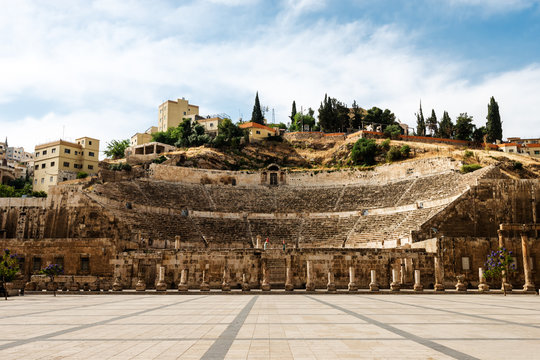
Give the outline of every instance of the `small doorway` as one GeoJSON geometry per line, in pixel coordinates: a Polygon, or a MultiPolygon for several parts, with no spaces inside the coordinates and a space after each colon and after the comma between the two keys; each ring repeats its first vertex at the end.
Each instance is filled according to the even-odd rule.
{"type": "Polygon", "coordinates": [[[270,173],[270,185],[278,185],[278,178],[277,173],[270,173]]]}

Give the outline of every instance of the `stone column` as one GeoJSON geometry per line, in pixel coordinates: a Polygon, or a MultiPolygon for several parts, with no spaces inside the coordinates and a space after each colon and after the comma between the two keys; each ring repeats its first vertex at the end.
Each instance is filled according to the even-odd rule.
{"type": "Polygon", "coordinates": [[[205,292],[210,291],[210,287],[208,283],[206,281],[206,270],[203,270],[202,275],[202,280],[200,286],[200,291],[204,291],[205,292]]]}
{"type": "Polygon", "coordinates": [[[138,281],[136,285],[136,291],[145,291],[146,289],[146,284],[143,278],[141,273],[139,273],[138,276],[138,281]]]}
{"type": "Polygon", "coordinates": [[[444,291],[445,289],[443,283],[443,266],[441,258],[439,256],[435,257],[434,256],[435,274],[435,281],[434,290],[437,291],[444,291]]]}
{"type": "Polygon", "coordinates": [[[258,249],[260,248],[261,237],[262,236],[258,235],[256,237],[256,244],[255,248],[258,249]]]}
{"type": "Polygon", "coordinates": [[[526,231],[522,231],[520,235],[521,235],[522,248],[523,264],[525,283],[523,287],[523,291],[535,291],[535,287],[531,280],[532,280],[532,274],[529,259],[528,236],[526,231]]]}
{"type": "Polygon", "coordinates": [[[419,292],[423,291],[423,286],[421,282],[421,275],[420,270],[415,270],[414,273],[414,288],[413,286],[414,291],[419,292]]]}
{"type": "Polygon", "coordinates": [[[286,269],[286,277],[285,290],[288,291],[292,291],[294,290],[293,279],[293,275],[292,270],[290,264],[289,264],[286,269]]]}
{"type": "Polygon", "coordinates": [[[178,291],[188,291],[188,286],[187,282],[188,274],[188,269],[185,268],[181,270],[181,276],[180,281],[178,287],[178,291]]]}
{"type": "MultiPolygon", "coordinates": [[[[508,281],[507,276],[507,272],[503,269],[502,276],[502,283],[501,288],[504,292],[505,288],[507,292],[512,290],[512,286],[508,281]]],[[[499,242],[499,248],[504,248],[504,238],[503,231],[501,230],[497,230],[498,234],[499,242]]]]}
{"type": "Polygon", "coordinates": [[[222,287],[222,291],[230,291],[230,286],[228,278],[229,278],[228,274],[228,270],[225,266],[223,273],[223,278],[222,287]]]}
{"type": "Polygon", "coordinates": [[[165,268],[164,266],[160,266],[159,269],[159,277],[158,282],[156,286],[156,291],[166,291],[167,287],[167,285],[165,281],[165,268]]]}
{"type": "Polygon", "coordinates": [[[181,237],[178,235],[176,235],[175,238],[175,250],[179,250],[180,249],[181,241],[181,237]]]}
{"type": "Polygon", "coordinates": [[[245,273],[243,273],[242,276],[242,291],[250,291],[250,286],[245,273]]]}
{"type": "Polygon", "coordinates": [[[483,268],[480,267],[478,271],[479,275],[479,280],[478,291],[481,292],[485,292],[489,291],[489,285],[487,285],[485,277],[483,268]]]}
{"type": "Polygon", "coordinates": [[[465,277],[464,275],[457,275],[456,277],[457,279],[456,290],[460,292],[464,292],[467,291],[467,287],[465,283],[463,282],[465,277]]]}
{"type": "Polygon", "coordinates": [[[370,291],[376,292],[374,291],[379,291],[379,286],[376,279],[376,270],[371,270],[370,272],[371,280],[369,286],[370,291]]]}
{"type": "Polygon", "coordinates": [[[392,282],[390,285],[391,292],[392,291],[400,291],[399,275],[398,271],[394,266],[392,269],[392,282]]]}
{"type": "Polygon", "coordinates": [[[306,277],[307,275],[306,282],[306,291],[313,291],[315,290],[315,286],[313,282],[312,275],[312,262],[309,260],[307,260],[306,263],[306,277]]]}
{"type": "Polygon", "coordinates": [[[354,292],[358,291],[358,288],[355,282],[355,270],[354,266],[349,266],[349,273],[350,281],[348,285],[348,289],[350,292],[354,292]]]}
{"type": "Polygon", "coordinates": [[[262,267],[263,275],[263,279],[261,287],[262,292],[263,291],[270,291],[271,287],[269,280],[270,276],[268,267],[266,261],[263,261],[263,269],[262,267]]]}
{"type": "Polygon", "coordinates": [[[332,293],[336,292],[336,286],[334,282],[334,276],[333,272],[329,270],[328,272],[328,276],[327,291],[332,293]]]}

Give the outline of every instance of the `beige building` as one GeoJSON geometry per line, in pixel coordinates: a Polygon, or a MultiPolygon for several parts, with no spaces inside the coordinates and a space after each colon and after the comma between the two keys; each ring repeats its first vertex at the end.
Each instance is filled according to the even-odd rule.
{"type": "Polygon", "coordinates": [[[239,127],[248,131],[249,137],[250,142],[254,141],[258,141],[262,140],[271,136],[276,136],[276,129],[263,125],[253,122],[247,122],[249,123],[240,124],[239,127]]]}
{"type": "Polygon", "coordinates": [[[132,147],[145,144],[152,142],[152,134],[156,133],[159,129],[155,126],[152,126],[143,133],[137,133],[131,137],[130,142],[130,146],[132,147]]]}
{"type": "Polygon", "coordinates": [[[522,152],[527,154],[532,157],[539,158],[540,158],[540,143],[530,143],[523,146],[522,152]]]}
{"type": "Polygon", "coordinates": [[[188,100],[182,98],[176,101],[168,100],[159,106],[158,111],[158,131],[162,132],[172,127],[177,127],[181,122],[185,118],[192,118],[192,116],[199,114],[199,107],[195,105],[189,104],[188,100]]]}
{"type": "Polygon", "coordinates": [[[75,143],[61,140],[40,145],[35,147],[34,162],[34,182],[33,187],[34,191],[48,191],[49,186],[55,185],[59,182],[76,179],[78,172],[84,172],[90,174],[98,173],[99,151],[99,140],[87,137],[77,138],[75,143]]]}
{"type": "Polygon", "coordinates": [[[204,127],[206,133],[211,136],[216,136],[218,132],[218,128],[220,123],[225,119],[219,116],[215,116],[213,117],[209,117],[205,118],[197,117],[196,119],[197,123],[198,123],[204,127]]]}
{"type": "Polygon", "coordinates": [[[522,139],[519,137],[509,137],[507,139],[509,143],[517,143],[521,145],[530,144],[540,144],[540,138],[534,138],[522,139]]]}

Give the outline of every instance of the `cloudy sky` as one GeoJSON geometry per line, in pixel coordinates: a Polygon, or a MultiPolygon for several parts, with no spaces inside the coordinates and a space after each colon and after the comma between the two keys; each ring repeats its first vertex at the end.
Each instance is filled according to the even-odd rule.
{"type": "Polygon", "coordinates": [[[414,126],[420,99],[426,115],[434,108],[439,118],[446,109],[453,119],[463,111],[472,115],[479,126],[484,124],[490,96],[494,96],[500,106],[505,136],[540,137],[540,0],[213,0],[185,1],[85,0],[25,1],[0,0],[0,138],[7,136],[10,144],[32,149],[37,144],[61,138],[71,140],[83,135],[102,139],[102,149],[109,140],[126,138],[157,123],[157,107],[162,101],[182,97],[199,106],[201,114],[227,113],[233,120],[250,118],[255,92],[259,91],[262,104],[275,111],[276,122],[287,121],[293,99],[299,107],[317,109],[325,93],[350,105],[354,99],[364,108],[375,106],[392,109],[400,120],[414,126]]]}

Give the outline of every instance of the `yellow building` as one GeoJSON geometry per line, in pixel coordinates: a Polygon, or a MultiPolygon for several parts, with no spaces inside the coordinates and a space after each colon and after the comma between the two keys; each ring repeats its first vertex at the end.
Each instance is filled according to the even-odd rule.
{"type": "Polygon", "coordinates": [[[271,136],[276,136],[276,129],[263,125],[253,122],[247,122],[249,123],[240,124],[239,127],[248,131],[249,135],[249,140],[250,142],[254,141],[258,141],[262,140],[271,136]]]}
{"type": "Polygon", "coordinates": [[[182,122],[183,118],[190,118],[190,116],[197,115],[199,114],[199,106],[189,104],[188,100],[182,98],[175,101],[169,100],[160,105],[158,109],[158,131],[163,132],[170,128],[179,126],[178,125],[182,122]]]}
{"type": "Polygon", "coordinates": [[[197,123],[198,123],[204,127],[206,133],[210,135],[211,136],[216,136],[218,132],[218,128],[220,123],[225,119],[219,116],[215,116],[213,117],[202,118],[198,117],[196,119],[197,123]]]}
{"type": "Polygon", "coordinates": [[[59,182],[76,179],[77,173],[82,172],[93,174],[98,172],[99,152],[99,140],[87,137],[76,139],[76,143],[60,140],[36,146],[34,157],[34,182],[33,187],[34,191],[48,191],[49,186],[58,184],[59,182]]]}

